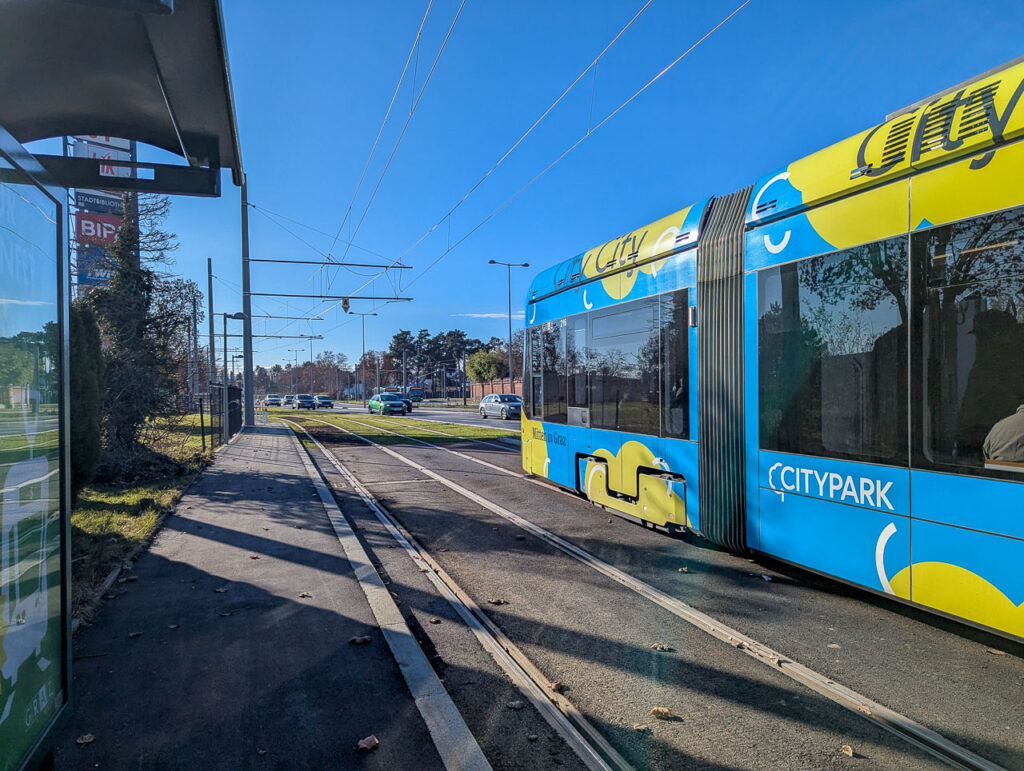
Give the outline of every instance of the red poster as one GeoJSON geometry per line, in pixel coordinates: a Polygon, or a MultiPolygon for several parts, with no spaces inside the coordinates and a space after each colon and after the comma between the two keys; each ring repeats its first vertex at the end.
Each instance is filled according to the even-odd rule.
{"type": "Polygon", "coordinates": [[[76,216],[76,238],[80,243],[109,244],[113,243],[118,228],[121,222],[121,218],[117,216],[83,211],[77,211],[76,216]]]}

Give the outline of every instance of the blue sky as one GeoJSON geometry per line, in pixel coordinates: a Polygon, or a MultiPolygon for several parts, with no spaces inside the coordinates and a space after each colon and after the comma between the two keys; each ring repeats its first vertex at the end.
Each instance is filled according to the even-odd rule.
{"type": "MultiPolygon", "coordinates": [[[[1024,12],[1018,0],[965,3],[938,0],[833,2],[755,0],[483,227],[424,274],[450,242],[447,221],[407,256],[401,284],[410,303],[353,302],[353,309],[380,313],[367,321],[367,348],[384,348],[397,329],[463,329],[477,338],[506,334],[505,270],[486,265],[488,259],[531,262],[531,268],[513,272],[513,312],[519,312],[532,275],[554,263],[710,195],[729,193],[766,173],[882,120],[885,114],[1024,53],[1024,12]]],[[[223,0],[225,23],[244,162],[249,181],[251,257],[319,260],[341,222],[426,7],[426,2],[306,2],[287,6],[268,0],[223,0]]],[[[446,213],[613,38],[644,2],[495,2],[468,0],[348,255],[348,262],[377,262],[398,257],[446,213]]],[[[655,0],[585,79],[450,219],[450,239],[459,239],[737,6],[739,0],[655,0]]],[[[222,199],[176,199],[169,226],[180,238],[175,269],[206,287],[206,257],[214,259],[216,311],[240,309],[239,192],[225,175],[222,199]]],[[[353,212],[353,231],[412,105],[413,71],[419,89],[458,8],[459,0],[433,1],[415,67],[411,66],[353,212]]],[[[318,271],[314,266],[253,265],[253,291],[348,294],[366,280],[346,270],[318,271]]],[[[336,308],[318,322],[257,322],[255,332],[326,335],[314,348],[344,352],[354,364],[360,353],[359,321],[336,308]]],[[[255,298],[254,312],[300,316],[333,303],[255,298]]],[[[257,365],[291,361],[295,340],[257,340],[257,365]]],[[[360,294],[394,295],[399,287],[380,277],[360,294]]]]}

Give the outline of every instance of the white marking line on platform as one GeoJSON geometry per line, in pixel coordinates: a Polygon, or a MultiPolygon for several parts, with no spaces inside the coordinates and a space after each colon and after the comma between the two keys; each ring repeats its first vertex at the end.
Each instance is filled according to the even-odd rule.
{"type": "MultiPolygon", "coordinates": [[[[324,421],[314,420],[353,435],[527,531],[711,635],[727,643],[762,663],[775,669],[820,694],[871,721],[955,767],[998,771],[1001,767],[909,718],[874,701],[793,660],[710,616],[601,560],[588,552],[535,524],[390,449],[345,428],[324,421]]],[[[452,453],[489,467],[499,468],[488,463],[412,437],[404,437],[433,448],[452,453]]]]}
{"type": "Polygon", "coordinates": [[[468,595],[411,537],[406,535],[397,521],[380,505],[376,499],[342,463],[302,426],[298,426],[357,493],[388,531],[464,621],[484,648],[544,718],[566,741],[588,768],[611,771],[612,767],[626,769],[632,768],[589,723],[574,705],[558,693],[545,691],[541,684],[551,683],[479,608],[468,595]],[[609,765],[594,749],[591,743],[597,744],[614,765],[609,765]],[[572,714],[571,720],[563,712],[572,714]]]}
{"type": "Polygon", "coordinates": [[[407,626],[394,601],[338,506],[322,477],[293,431],[285,428],[294,443],[309,477],[316,489],[326,512],[380,628],[411,693],[446,769],[492,769],[457,708],[407,626]]]}

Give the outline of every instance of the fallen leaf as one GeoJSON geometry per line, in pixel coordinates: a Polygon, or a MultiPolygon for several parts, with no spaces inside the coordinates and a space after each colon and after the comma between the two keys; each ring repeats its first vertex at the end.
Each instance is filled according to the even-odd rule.
{"type": "Polygon", "coordinates": [[[375,735],[371,735],[360,740],[357,744],[357,749],[360,751],[369,752],[377,749],[380,743],[375,735]]]}
{"type": "Polygon", "coordinates": [[[271,528],[265,527],[261,528],[265,531],[269,531],[270,529],[271,528]]]}
{"type": "Polygon", "coordinates": [[[229,590],[225,587],[221,587],[219,588],[215,588],[214,591],[216,593],[225,593],[229,590]]]}
{"type": "Polygon", "coordinates": [[[847,744],[843,744],[840,749],[840,752],[848,757],[854,757],[854,752],[851,745],[847,744]]]}
{"type": "Polygon", "coordinates": [[[770,582],[773,580],[772,577],[762,573],[760,577],[766,582],[770,582]]]}
{"type": "Polygon", "coordinates": [[[368,636],[356,636],[349,639],[348,643],[351,645],[363,645],[369,643],[372,639],[368,636]]]}
{"type": "Polygon", "coordinates": [[[992,648],[987,648],[986,651],[993,655],[997,655],[1001,656],[1006,655],[1005,651],[1000,650],[992,648]]]}
{"type": "Polygon", "coordinates": [[[683,566],[685,567],[680,567],[677,572],[686,573],[688,573],[688,567],[683,566]]]}
{"type": "Polygon", "coordinates": [[[257,754],[260,756],[264,756],[267,754],[267,750],[263,749],[257,748],[257,754]]]}
{"type": "Polygon", "coordinates": [[[487,600],[488,603],[496,606],[500,606],[510,604],[507,600],[500,598],[492,598],[487,600]]]}
{"type": "Polygon", "coordinates": [[[441,619],[436,617],[433,617],[429,619],[429,623],[434,624],[439,624],[441,623],[441,619]]]}
{"type": "Polygon", "coordinates": [[[669,708],[665,707],[653,707],[650,711],[650,715],[655,718],[661,720],[668,720],[672,718],[673,714],[669,708]]]}
{"type": "Polygon", "coordinates": [[[827,644],[827,647],[833,649],[837,649],[841,648],[840,644],[834,643],[831,643],[827,644]]]}
{"type": "Polygon", "coordinates": [[[535,734],[531,734],[527,735],[527,740],[531,742],[535,742],[537,741],[539,737],[535,734]]]}
{"type": "Polygon", "coordinates": [[[666,644],[659,643],[655,643],[650,646],[653,650],[664,652],[670,652],[675,651],[673,647],[666,644]]]}
{"type": "Polygon", "coordinates": [[[639,732],[645,732],[650,730],[646,724],[634,724],[633,729],[639,732]]]}
{"type": "Polygon", "coordinates": [[[221,617],[229,617],[233,614],[229,611],[224,611],[219,613],[220,618],[221,617]]]}
{"type": "Polygon", "coordinates": [[[132,632],[129,632],[128,636],[130,639],[134,639],[140,637],[143,633],[140,631],[136,631],[132,632]]]}
{"type": "Polygon", "coordinates": [[[521,534],[519,534],[515,536],[516,541],[517,540],[526,540],[526,536],[521,534]]]}
{"type": "Polygon", "coordinates": [[[554,681],[549,683],[548,688],[552,691],[558,693],[562,693],[566,688],[565,684],[560,681],[554,681]]]}
{"type": "Polygon", "coordinates": [[[257,560],[261,558],[260,557],[259,555],[249,555],[249,558],[253,560],[257,560]]]}
{"type": "Polygon", "coordinates": [[[178,629],[180,625],[176,623],[174,624],[168,625],[168,629],[173,630],[178,629]]]}
{"type": "Polygon", "coordinates": [[[507,703],[507,708],[514,710],[520,710],[525,707],[525,703],[520,700],[515,700],[507,703]]]}
{"type": "Polygon", "coordinates": [[[299,598],[312,598],[312,595],[308,592],[304,591],[299,594],[299,598]]]}
{"type": "Polygon", "coordinates": [[[94,735],[90,733],[81,735],[76,739],[76,743],[80,745],[85,745],[93,743],[95,739],[94,735]]]}
{"type": "Polygon", "coordinates": [[[609,518],[608,521],[609,524],[613,523],[613,519],[611,518],[609,518]]]}

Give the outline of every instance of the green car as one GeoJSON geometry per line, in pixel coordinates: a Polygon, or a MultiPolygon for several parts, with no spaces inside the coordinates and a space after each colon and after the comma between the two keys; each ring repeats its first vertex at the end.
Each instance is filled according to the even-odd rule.
{"type": "Polygon", "coordinates": [[[389,414],[396,414],[405,415],[407,410],[404,402],[401,397],[397,394],[389,392],[375,393],[370,399],[368,403],[368,410],[371,414],[375,412],[382,415],[389,414]]]}

